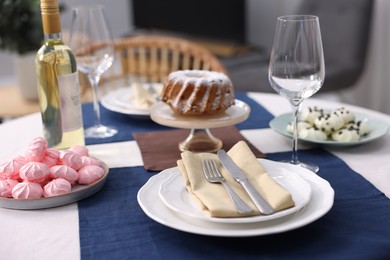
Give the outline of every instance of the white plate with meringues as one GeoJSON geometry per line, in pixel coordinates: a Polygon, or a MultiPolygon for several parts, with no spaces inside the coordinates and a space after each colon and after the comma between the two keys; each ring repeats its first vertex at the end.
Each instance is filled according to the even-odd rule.
{"type": "Polygon", "coordinates": [[[76,184],[72,186],[71,192],[66,194],[54,196],[37,198],[33,199],[22,199],[6,198],[0,197],[0,207],[5,208],[11,209],[28,210],[36,210],[57,207],[67,205],[87,198],[93,195],[102,189],[108,177],[109,172],[109,168],[106,163],[100,160],[99,159],[100,165],[104,169],[104,174],[101,179],[89,185],[82,185],[76,184]]]}
{"type": "MultiPolygon", "coordinates": [[[[361,136],[359,140],[351,141],[336,141],[329,137],[325,140],[316,140],[299,137],[298,136],[298,140],[301,141],[313,144],[321,145],[347,147],[345,146],[350,146],[359,145],[371,142],[376,140],[382,137],[387,133],[389,128],[388,124],[382,121],[366,115],[362,113],[355,112],[355,122],[365,120],[366,125],[369,129],[369,133],[368,133],[363,136],[361,136]]],[[[281,134],[288,137],[292,137],[292,133],[288,129],[288,124],[292,122],[292,113],[286,113],[281,115],[280,115],[271,120],[269,124],[272,129],[281,134]]]]}

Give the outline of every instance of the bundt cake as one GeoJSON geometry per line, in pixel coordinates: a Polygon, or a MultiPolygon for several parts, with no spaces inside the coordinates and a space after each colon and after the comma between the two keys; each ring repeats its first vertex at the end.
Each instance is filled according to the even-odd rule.
{"type": "Polygon", "coordinates": [[[181,70],[170,73],[165,82],[161,95],[161,100],[169,105],[176,113],[184,115],[208,115],[222,112],[234,104],[234,92],[232,84],[229,78],[223,73],[204,70],[181,70]]]}

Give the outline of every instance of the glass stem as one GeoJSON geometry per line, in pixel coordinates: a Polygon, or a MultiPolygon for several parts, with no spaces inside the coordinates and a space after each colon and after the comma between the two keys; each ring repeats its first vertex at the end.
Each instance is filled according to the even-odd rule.
{"type": "Polygon", "coordinates": [[[300,163],[298,157],[298,119],[301,103],[291,103],[291,105],[293,113],[293,122],[292,120],[293,128],[293,137],[292,154],[291,163],[294,164],[298,164],[300,163]]]}
{"type": "Polygon", "coordinates": [[[89,73],[88,78],[92,88],[93,107],[95,116],[95,126],[98,127],[101,125],[101,120],[100,122],[101,114],[100,116],[99,97],[99,88],[98,84],[100,80],[100,76],[96,75],[92,75],[90,74],[89,73]]]}

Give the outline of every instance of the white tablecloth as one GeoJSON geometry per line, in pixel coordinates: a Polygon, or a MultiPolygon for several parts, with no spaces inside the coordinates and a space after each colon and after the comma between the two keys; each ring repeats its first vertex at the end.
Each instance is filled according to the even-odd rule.
{"type": "MultiPolygon", "coordinates": [[[[32,211],[12,210],[0,208],[0,258],[13,259],[80,259],[80,252],[77,203],[66,206],[49,209],[32,211]]],[[[388,132],[384,138],[364,145],[345,148],[328,148],[326,149],[347,163],[352,169],[360,174],[386,195],[390,198],[390,136],[388,132]]],[[[42,136],[41,121],[39,114],[32,114],[0,125],[0,162],[23,153],[26,146],[35,136],[42,136]]],[[[99,158],[107,163],[111,167],[139,166],[143,164],[140,151],[135,141],[93,145],[89,146],[91,155],[99,158]]],[[[249,141],[264,153],[269,153],[281,151],[290,151],[292,141],[268,128],[264,129],[245,130],[241,132],[249,141]]],[[[275,94],[269,94],[249,93],[250,97],[259,103],[276,116],[283,113],[290,112],[290,106],[286,100],[275,94]]],[[[390,125],[390,116],[377,112],[349,105],[343,105],[353,111],[363,113],[372,118],[384,121],[390,125]]],[[[339,107],[343,104],[312,98],[304,102],[304,107],[315,105],[325,108],[339,107]]]]}

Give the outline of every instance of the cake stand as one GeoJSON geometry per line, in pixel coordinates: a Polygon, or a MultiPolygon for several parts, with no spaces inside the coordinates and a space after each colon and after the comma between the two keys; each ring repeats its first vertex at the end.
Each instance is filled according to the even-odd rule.
{"type": "Polygon", "coordinates": [[[160,101],[152,106],[150,114],[152,120],[159,124],[171,127],[187,129],[191,129],[190,133],[186,139],[179,143],[179,148],[181,151],[204,152],[214,152],[222,148],[222,141],[211,134],[210,129],[211,128],[223,127],[233,125],[242,122],[248,118],[250,111],[250,107],[246,103],[236,99],[234,105],[229,108],[223,113],[213,115],[189,116],[180,115],[176,113],[165,103],[160,101]]]}

